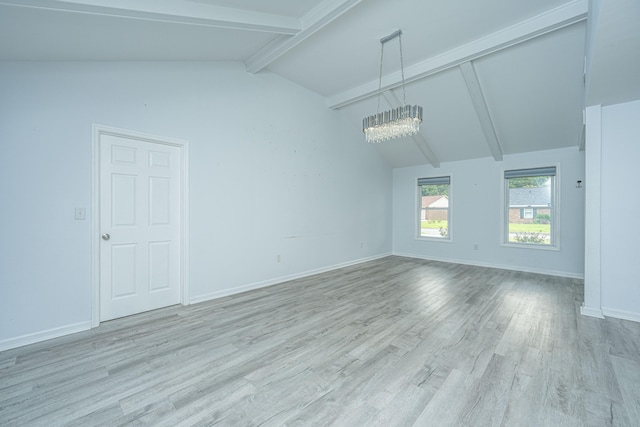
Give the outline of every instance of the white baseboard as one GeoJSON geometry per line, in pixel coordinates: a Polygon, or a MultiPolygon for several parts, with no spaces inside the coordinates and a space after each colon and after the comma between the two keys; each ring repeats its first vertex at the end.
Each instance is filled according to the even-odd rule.
{"type": "Polygon", "coordinates": [[[309,276],[326,272],[383,258],[390,256],[390,252],[369,257],[346,262],[290,275],[275,278],[243,285],[214,292],[194,297],[190,299],[190,304],[194,304],[212,300],[252,290],[258,289],[309,276]]]}
{"type": "MultiPolygon", "coordinates": [[[[190,299],[189,303],[197,303],[268,286],[284,282],[291,280],[325,272],[390,256],[391,252],[338,264],[304,272],[296,274],[285,276],[245,285],[199,296],[190,299]]],[[[92,328],[92,321],[87,321],[25,335],[7,339],[0,341],[0,351],[4,351],[39,342],[71,334],[88,330],[92,328]]]]}
{"type": "Polygon", "coordinates": [[[580,307],[580,311],[582,315],[592,317],[603,319],[604,319],[604,316],[602,310],[598,308],[587,307],[583,305],[580,307]]]}
{"type": "Polygon", "coordinates": [[[0,341],[0,351],[3,351],[51,339],[91,329],[91,321],[87,321],[65,326],[34,333],[21,336],[0,341]]]}
{"type": "Polygon", "coordinates": [[[602,307],[602,312],[604,316],[637,322],[640,322],[640,313],[636,312],[630,312],[626,311],[602,307]]]}
{"type": "Polygon", "coordinates": [[[477,261],[466,260],[435,257],[399,252],[393,252],[393,255],[412,258],[459,264],[501,269],[506,270],[526,272],[540,274],[578,279],[584,279],[584,274],[573,273],[571,272],[551,270],[527,267],[519,266],[495,264],[477,261]]]}

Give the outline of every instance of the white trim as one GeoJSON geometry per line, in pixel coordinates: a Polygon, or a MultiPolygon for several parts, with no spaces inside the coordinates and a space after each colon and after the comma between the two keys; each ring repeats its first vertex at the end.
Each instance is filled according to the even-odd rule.
{"type": "Polygon", "coordinates": [[[453,243],[453,241],[447,238],[440,237],[424,236],[416,236],[415,239],[417,241],[433,242],[440,243],[453,243]]]}
{"type": "Polygon", "coordinates": [[[433,174],[428,174],[415,177],[413,182],[416,187],[414,198],[415,207],[414,210],[416,216],[414,219],[414,237],[416,240],[436,242],[442,242],[453,243],[454,230],[453,225],[453,187],[454,175],[450,172],[442,174],[437,174],[435,170],[433,174]],[[447,214],[447,226],[448,238],[440,237],[422,236],[421,218],[422,204],[421,188],[417,183],[420,178],[430,178],[432,177],[449,177],[449,193],[447,197],[448,201],[447,214]]]}
{"type": "Polygon", "coordinates": [[[227,296],[275,285],[289,281],[327,272],[387,257],[392,255],[390,252],[337,264],[303,272],[247,284],[210,293],[191,298],[192,304],[208,301],[227,296]]]}
{"type": "Polygon", "coordinates": [[[177,24],[213,27],[293,35],[298,33],[302,29],[300,20],[294,17],[226,7],[216,6],[202,2],[182,2],[178,3],[163,1],[128,0],[2,0],[0,3],[9,5],[96,15],[101,16],[115,16],[149,21],[166,22],[177,24]]]}
{"type": "Polygon", "coordinates": [[[605,318],[602,312],[602,310],[590,308],[583,305],[580,308],[580,313],[585,316],[593,317],[603,319],[605,318]]]}
{"type": "Polygon", "coordinates": [[[185,306],[190,304],[190,236],[190,197],[189,184],[190,146],[188,141],[182,141],[181,150],[182,148],[181,183],[181,203],[182,207],[181,214],[181,254],[182,276],[181,275],[182,287],[181,304],[185,306]]]}
{"type": "Polygon", "coordinates": [[[79,323],[73,324],[38,332],[17,337],[15,337],[0,341],[0,352],[55,338],[58,338],[67,335],[88,330],[92,327],[91,322],[81,322],[79,323]]]}
{"type": "Polygon", "coordinates": [[[602,298],[601,291],[601,184],[602,126],[602,109],[600,105],[586,107],[585,185],[585,249],[584,253],[585,263],[584,310],[597,311],[602,310],[601,303],[602,298]]]}
{"type": "Polygon", "coordinates": [[[92,306],[91,327],[97,327],[100,323],[100,262],[100,205],[99,201],[100,189],[100,151],[99,147],[100,135],[104,134],[136,139],[152,143],[168,145],[180,148],[181,152],[181,208],[181,284],[180,299],[182,305],[189,305],[189,245],[189,185],[188,181],[189,173],[189,142],[185,140],[154,135],[136,131],[108,126],[94,123],[92,127],[93,182],[92,197],[92,210],[93,214],[92,235],[92,306]]]}
{"type": "Polygon", "coordinates": [[[640,312],[630,312],[626,311],[602,307],[601,311],[604,316],[610,317],[637,322],[640,322],[640,312]]]}
{"type": "Polygon", "coordinates": [[[582,279],[585,277],[581,274],[571,272],[543,269],[521,266],[507,265],[457,259],[441,257],[434,257],[417,254],[393,251],[392,255],[398,256],[450,263],[501,269],[505,270],[516,271],[540,274],[577,279],[582,279]]]}
{"type": "Polygon", "coordinates": [[[529,249],[538,250],[555,251],[559,251],[559,248],[551,245],[546,245],[531,243],[526,243],[511,242],[507,243],[502,243],[501,246],[503,247],[512,248],[529,249]]]}
{"type": "Polygon", "coordinates": [[[561,162],[555,162],[556,173],[553,177],[552,209],[550,237],[553,244],[549,245],[519,243],[508,241],[508,226],[509,210],[510,206],[507,205],[508,195],[507,197],[508,189],[506,183],[508,179],[504,177],[506,171],[547,167],[553,163],[545,162],[535,165],[526,164],[526,165],[504,167],[501,170],[502,190],[501,203],[502,207],[501,212],[502,228],[501,226],[500,246],[539,250],[552,250],[559,251],[561,248],[560,233],[561,213],[561,162]]]}
{"type": "Polygon", "coordinates": [[[556,162],[556,173],[554,179],[554,212],[553,210],[554,217],[551,226],[551,231],[554,243],[553,246],[555,249],[560,250],[562,244],[560,236],[561,236],[562,212],[562,171],[561,162],[556,162]]]}
{"type": "Polygon", "coordinates": [[[100,315],[99,311],[100,303],[100,294],[99,290],[100,276],[100,264],[99,260],[100,256],[100,242],[98,236],[100,233],[100,214],[99,216],[100,206],[99,198],[100,190],[100,160],[99,139],[101,126],[92,123],[92,235],[91,239],[92,275],[92,297],[91,320],[91,327],[98,327],[100,323],[100,315]]]}

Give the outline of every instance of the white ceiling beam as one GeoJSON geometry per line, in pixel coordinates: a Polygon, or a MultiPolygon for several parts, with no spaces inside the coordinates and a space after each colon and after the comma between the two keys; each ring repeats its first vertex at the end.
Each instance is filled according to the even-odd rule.
{"type": "MultiPolygon", "coordinates": [[[[419,132],[415,135],[411,136],[413,141],[421,152],[432,166],[436,168],[440,168],[440,161],[432,149],[431,146],[422,132],[419,132]]],[[[387,91],[382,94],[388,104],[392,108],[402,105],[400,98],[392,91],[387,91]]]]}
{"type": "Polygon", "coordinates": [[[290,35],[299,33],[301,29],[301,21],[297,18],[217,6],[199,2],[177,2],[168,0],[1,0],[0,4],[60,11],[101,15],[175,23],[265,32],[290,35]]]}
{"type": "MultiPolygon", "coordinates": [[[[405,68],[405,82],[409,83],[460,65],[461,64],[493,53],[582,21],[587,18],[588,10],[588,0],[574,0],[563,5],[471,42],[405,68]]],[[[328,106],[333,109],[338,109],[367,98],[378,94],[378,81],[374,80],[336,95],[328,99],[328,106]]],[[[393,89],[402,85],[402,72],[398,71],[382,78],[382,91],[393,89]]]]}
{"type": "Polygon", "coordinates": [[[414,142],[429,162],[434,168],[440,168],[440,162],[431,149],[429,143],[424,135],[420,132],[416,133],[418,134],[411,136],[414,142]]]}
{"type": "Polygon", "coordinates": [[[503,155],[500,143],[497,136],[491,115],[486,102],[475,68],[471,62],[465,62],[459,65],[478,118],[484,133],[486,141],[493,156],[496,161],[503,161],[503,155]]]}
{"type": "Polygon", "coordinates": [[[325,0],[301,18],[302,30],[292,37],[276,39],[264,48],[257,52],[245,61],[246,70],[251,73],[256,73],[258,72],[311,36],[355,6],[363,0],[325,0]]]}

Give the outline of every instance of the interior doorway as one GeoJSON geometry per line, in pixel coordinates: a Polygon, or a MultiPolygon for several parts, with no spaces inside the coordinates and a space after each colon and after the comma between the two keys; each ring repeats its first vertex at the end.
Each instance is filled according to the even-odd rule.
{"type": "Polygon", "coordinates": [[[145,134],[139,132],[94,125],[94,194],[93,198],[94,286],[93,327],[97,326],[100,322],[181,303],[188,304],[187,258],[188,198],[186,180],[188,176],[188,142],[145,134]]]}

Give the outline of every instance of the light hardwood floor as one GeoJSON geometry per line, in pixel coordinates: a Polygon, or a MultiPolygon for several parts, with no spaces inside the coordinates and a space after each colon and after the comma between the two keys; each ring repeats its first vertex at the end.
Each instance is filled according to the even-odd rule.
{"type": "Polygon", "coordinates": [[[50,425],[152,425],[156,426],[199,425],[298,426],[321,425],[358,426],[529,426],[636,426],[640,425],[640,324],[612,319],[600,320],[579,315],[583,287],[580,280],[395,257],[387,258],[189,307],[172,307],[104,323],[94,330],[0,353],[0,426],[50,425]]]}

